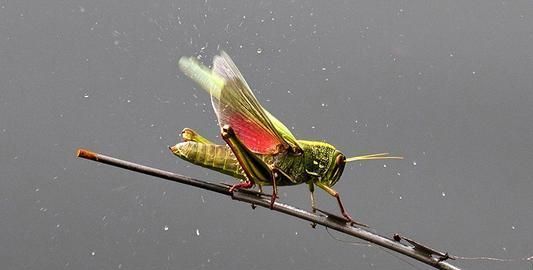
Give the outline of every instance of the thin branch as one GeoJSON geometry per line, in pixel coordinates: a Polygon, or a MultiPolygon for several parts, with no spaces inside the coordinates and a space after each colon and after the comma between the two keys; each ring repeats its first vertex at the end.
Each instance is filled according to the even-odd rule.
{"type": "MultiPolygon", "coordinates": [[[[286,204],[275,202],[272,210],[312,222],[314,224],[319,224],[326,227],[369,242],[399,253],[429,265],[437,269],[450,270],[461,270],[445,260],[454,259],[446,253],[443,253],[423,245],[411,239],[396,234],[391,238],[379,235],[359,227],[353,226],[341,217],[324,212],[318,213],[311,213],[286,204]]],[[[99,162],[137,172],[196,187],[226,195],[235,200],[252,204],[253,207],[258,206],[270,208],[270,198],[266,198],[261,194],[255,191],[239,190],[232,193],[228,191],[228,186],[208,182],[166,171],[119,159],[100,154],[84,149],[78,149],[77,156],[83,158],[99,162]]]]}

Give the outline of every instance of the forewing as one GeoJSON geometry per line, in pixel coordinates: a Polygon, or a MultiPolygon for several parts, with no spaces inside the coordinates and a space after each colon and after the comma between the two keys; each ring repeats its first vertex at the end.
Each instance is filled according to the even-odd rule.
{"type": "Polygon", "coordinates": [[[211,94],[212,102],[218,118],[221,127],[227,124],[231,126],[240,140],[253,152],[263,154],[276,154],[290,149],[295,152],[300,152],[300,149],[294,137],[290,132],[283,124],[264,109],[259,103],[241,74],[234,63],[226,53],[222,52],[220,56],[216,56],[213,61],[213,73],[224,79],[225,83],[218,96],[211,94]]]}

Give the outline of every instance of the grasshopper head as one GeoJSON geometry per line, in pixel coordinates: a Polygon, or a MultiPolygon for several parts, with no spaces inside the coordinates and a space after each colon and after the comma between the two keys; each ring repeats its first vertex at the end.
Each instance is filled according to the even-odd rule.
{"type": "Polygon", "coordinates": [[[325,181],[326,179],[326,184],[331,187],[332,186],[336,184],[339,180],[342,174],[345,167],[346,162],[346,158],[343,154],[338,151],[335,151],[333,162],[330,166],[330,168],[326,174],[325,181]]]}

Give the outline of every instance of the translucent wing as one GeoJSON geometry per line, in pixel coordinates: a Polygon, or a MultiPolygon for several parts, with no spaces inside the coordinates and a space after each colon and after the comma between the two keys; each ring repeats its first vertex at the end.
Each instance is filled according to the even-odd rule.
{"type": "Polygon", "coordinates": [[[235,65],[228,55],[222,52],[220,56],[215,56],[213,63],[213,69],[209,70],[192,58],[181,58],[179,65],[185,73],[196,81],[206,90],[211,94],[212,103],[221,127],[226,124],[231,126],[234,130],[237,136],[251,151],[261,154],[275,154],[286,151],[290,151],[299,153],[301,150],[295,138],[288,129],[284,125],[261,106],[251,91],[248,85],[235,65]]]}

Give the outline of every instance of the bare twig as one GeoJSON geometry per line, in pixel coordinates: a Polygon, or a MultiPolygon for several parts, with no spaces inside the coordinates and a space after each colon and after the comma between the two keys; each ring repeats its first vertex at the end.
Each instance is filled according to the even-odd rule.
{"type": "MultiPolygon", "coordinates": [[[[402,254],[429,265],[437,269],[452,270],[461,270],[459,268],[446,261],[455,258],[445,253],[440,252],[419,243],[413,240],[396,234],[391,238],[385,237],[374,233],[359,227],[352,226],[342,218],[325,212],[319,213],[313,213],[302,210],[286,204],[275,202],[272,210],[296,217],[302,219],[327,227],[345,234],[365,240],[369,242],[402,254]]],[[[166,171],[107,156],[83,149],[77,150],[77,156],[83,158],[157,177],[172,181],[181,183],[212,191],[229,196],[235,200],[249,203],[255,206],[270,208],[270,198],[265,198],[262,194],[252,191],[240,190],[230,193],[228,186],[208,182],[166,171]]]]}

